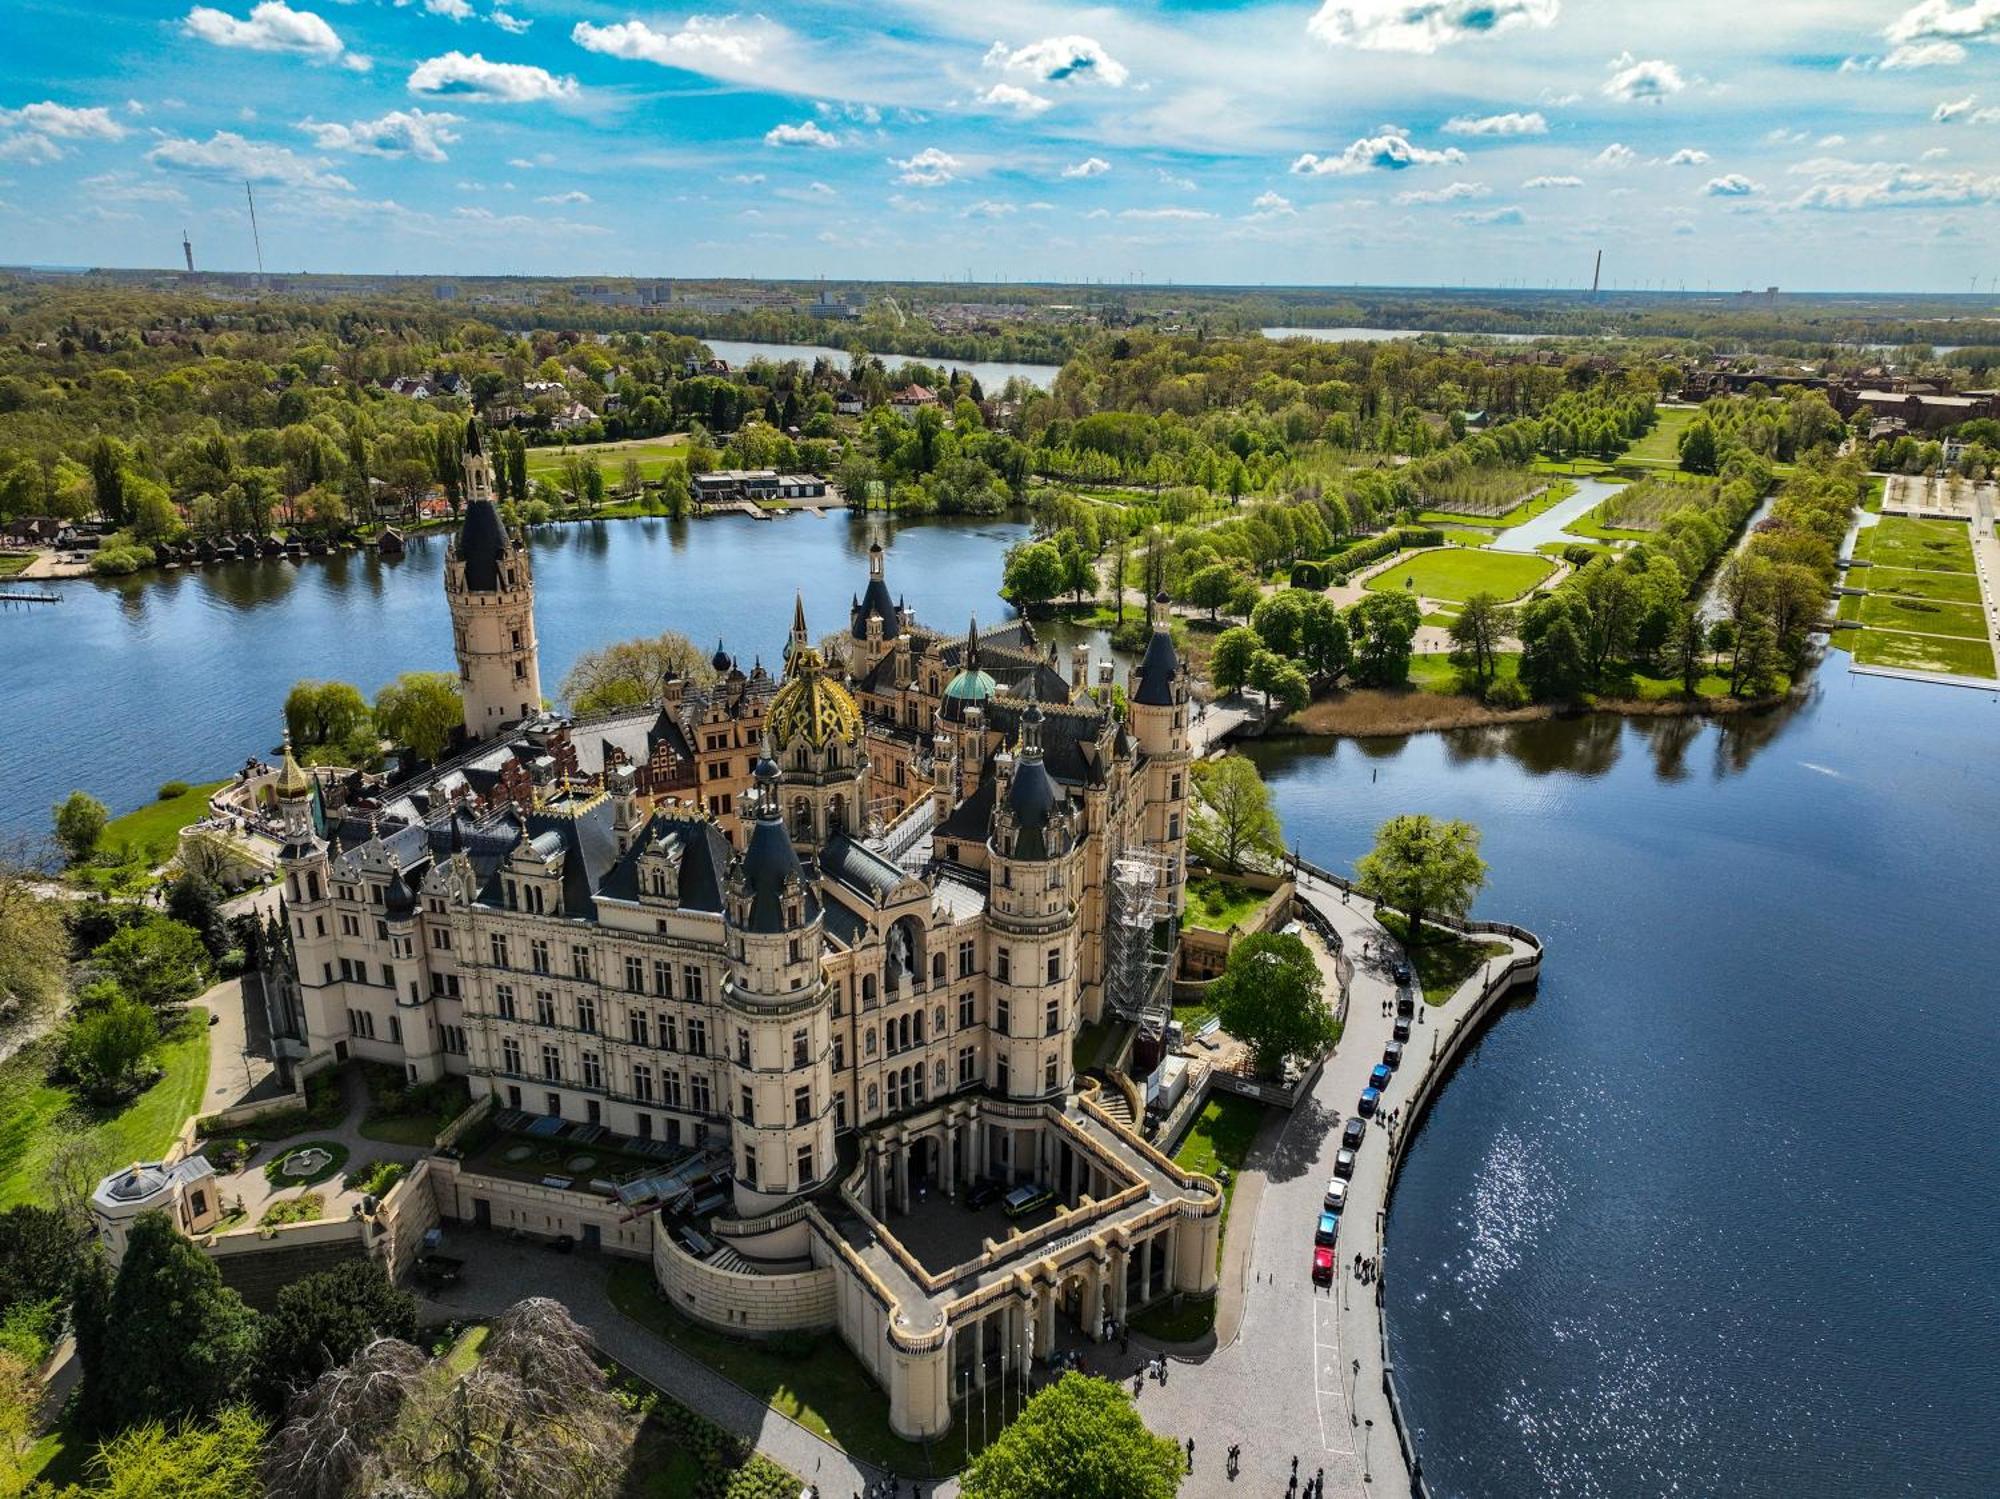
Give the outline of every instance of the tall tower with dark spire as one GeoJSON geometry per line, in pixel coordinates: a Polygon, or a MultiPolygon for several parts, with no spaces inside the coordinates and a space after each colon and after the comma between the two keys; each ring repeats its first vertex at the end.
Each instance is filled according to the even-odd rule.
{"type": "Polygon", "coordinates": [[[468,421],[464,445],[465,505],[463,524],[448,556],[445,576],[467,735],[474,740],[487,738],[539,711],[542,703],[534,619],[532,566],[526,546],[506,530],[495,501],[493,460],[485,453],[477,421],[468,421]]]}

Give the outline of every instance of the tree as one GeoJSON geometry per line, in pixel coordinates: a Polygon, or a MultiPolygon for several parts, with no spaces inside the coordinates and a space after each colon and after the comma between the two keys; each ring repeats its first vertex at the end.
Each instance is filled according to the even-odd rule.
{"type": "Polygon", "coordinates": [[[1339,1037],[1338,1022],[1323,996],[1323,975],[1309,947],[1297,936],[1265,933],[1243,938],[1231,948],[1225,973],[1212,984],[1210,996],[1224,1031],[1251,1047],[1259,1072],[1276,1075],[1287,1057],[1313,1058],[1331,1047],[1339,1037]]]}
{"type": "Polygon", "coordinates": [[[696,687],[708,684],[714,675],[709,659],[687,636],[669,630],[659,635],[620,642],[581,653],[563,679],[560,692],[573,714],[583,715],[659,701],[665,679],[677,675],[696,687]]]}
{"type": "Polygon", "coordinates": [[[1194,764],[1188,834],[1191,853],[1211,868],[1233,871],[1241,870],[1249,854],[1282,854],[1281,828],[1265,785],[1254,763],[1239,754],[1232,753],[1194,764]]]}
{"type": "Polygon", "coordinates": [[[1007,553],[1001,592],[1018,607],[1028,611],[1056,597],[1063,590],[1065,571],[1059,548],[1051,541],[1030,541],[1018,545],[1007,553]]]}
{"type": "Polygon", "coordinates": [[[1299,659],[1307,672],[1328,680],[1336,679],[1348,669],[1352,654],[1348,625],[1332,601],[1322,594],[1308,593],[1302,607],[1299,659]]]}
{"type": "Polygon", "coordinates": [[[140,922],[121,928],[92,954],[91,961],[101,973],[115,981],[127,995],[159,1012],[185,1003],[200,993],[208,985],[208,956],[195,929],[164,916],[152,916],[140,922]]]}
{"type": "Polygon", "coordinates": [[[82,1262],[82,1244],[76,1224],[54,1209],[24,1203],[0,1213],[0,1310],[21,1303],[68,1299],[70,1287],[82,1262]]]}
{"type": "Polygon", "coordinates": [[[1299,589],[1285,589],[1261,599],[1251,613],[1250,622],[1269,649],[1282,657],[1297,657],[1301,651],[1301,639],[1305,614],[1305,601],[1316,596],[1299,589]]]}
{"type": "Polygon", "coordinates": [[[230,945],[227,925],[221,909],[222,893],[215,884],[202,876],[185,871],[166,885],[164,910],[171,919],[189,927],[197,933],[210,959],[219,961],[230,945]]]}
{"type": "Polygon", "coordinates": [[[1218,636],[1209,663],[1209,673],[1212,684],[1219,694],[1226,695],[1240,691],[1249,678],[1251,666],[1257,654],[1264,649],[1262,638],[1249,626],[1236,626],[1218,636]]]}
{"type": "Polygon", "coordinates": [[[1713,474],[1717,472],[1719,447],[1714,426],[1703,416],[1695,420],[1681,435],[1679,441],[1679,462],[1682,469],[1688,472],[1700,474],[1713,474]]]}
{"type": "Polygon", "coordinates": [[[1779,660],[1779,639],[1767,615],[1752,614],[1743,622],[1738,633],[1732,665],[1731,695],[1742,697],[1764,697],[1775,689],[1779,660]]]}
{"type": "Polygon", "coordinates": [[[1698,608],[1692,604],[1682,604],[1674,613],[1663,647],[1668,670],[1681,682],[1685,695],[1695,696],[1704,673],[1706,636],[1704,624],[1698,608]]]}
{"type": "Polygon", "coordinates": [[[23,1361],[8,1352],[0,1351],[0,1495],[12,1499],[25,1491],[29,1478],[24,1458],[36,1428],[41,1387],[23,1361]]]}
{"type": "Polygon", "coordinates": [[[73,790],[65,800],[52,809],[55,837],[70,863],[82,864],[91,858],[109,820],[108,810],[102,802],[80,790],[73,790]]]}
{"type": "Polygon", "coordinates": [[[1588,685],[1588,668],[1583,638],[1574,621],[1570,599],[1561,594],[1532,603],[1521,613],[1519,631],[1523,647],[1518,677],[1537,701],[1570,701],[1580,695],[1588,685]]]}
{"type": "Polygon", "coordinates": [[[417,1310],[414,1298],[393,1286],[376,1261],[364,1258],[303,1277],[282,1288],[270,1313],[259,1319],[257,1392],[268,1408],[281,1412],[293,1396],[332,1367],[345,1364],[381,1336],[409,1341],[416,1332],[417,1310]]]}
{"type": "Polygon", "coordinates": [[[1421,609],[1413,598],[1404,593],[1386,592],[1372,594],[1350,610],[1350,629],[1356,641],[1352,672],[1357,682],[1367,687],[1398,687],[1407,682],[1414,638],[1421,621],[1421,609]]]}
{"type": "Polygon", "coordinates": [[[77,1017],[64,1032],[61,1045],[62,1065],[91,1099],[105,1103],[130,1094],[144,1081],[161,1042],[156,1014],[144,1005],[120,994],[108,1005],[77,1017]]]}
{"type": "Polygon", "coordinates": [[[425,761],[436,761],[452,741],[453,735],[463,722],[463,707],[457,676],[444,672],[405,672],[377,693],[374,710],[377,733],[405,746],[425,761]]]}
{"type": "Polygon", "coordinates": [[[1423,922],[1435,913],[1462,917],[1485,882],[1487,866],[1478,853],[1480,834],[1471,824],[1458,820],[1439,821],[1425,814],[1406,814],[1391,818],[1379,827],[1373,849],[1356,863],[1356,889],[1381,904],[1403,912],[1408,921],[1408,946],[1423,942],[1423,922]]]}
{"type": "Polygon", "coordinates": [[[1181,1451],[1174,1440],[1149,1431],[1122,1388],[1102,1379],[1070,1371],[1032,1397],[1020,1415],[966,1470],[959,1490],[965,1499],[1174,1499],[1182,1477],[1181,1451]]]}
{"type": "Polygon", "coordinates": [[[218,1412],[212,1423],[186,1420],[173,1427],[156,1420],[122,1431],[101,1446],[88,1465],[94,1482],[89,1489],[68,1488],[61,1499],[261,1499],[260,1466],[265,1425],[254,1413],[241,1406],[229,1406],[218,1412]]]}
{"type": "Polygon", "coordinates": [[[1266,717],[1271,717],[1274,706],[1280,707],[1279,717],[1299,711],[1311,701],[1310,685],[1303,672],[1296,664],[1273,651],[1263,650],[1253,657],[1250,668],[1249,685],[1264,693],[1266,717]]]}
{"type": "Polygon", "coordinates": [[[62,911],[63,903],[49,898],[38,888],[37,871],[16,853],[0,848],[0,1028],[39,1015],[59,1002],[63,994],[63,977],[70,947],[62,911]]]}
{"type": "MultiPolygon", "coordinates": [[[[1224,563],[1218,562],[1202,568],[1189,577],[1184,586],[1184,594],[1187,602],[1208,610],[1211,621],[1216,620],[1220,609],[1230,600],[1237,586],[1239,576],[1235,569],[1224,563]]],[[[1118,552],[1122,577],[1124,549],[1122,539],[1118,552]]]]}
{"type": "Polygon", "coordinates": [[[373,738],[374,727],[371,709],[358,689],[344,682],[303,680],[295,684],[288,694],[284,706],[287,727],[295,747],[310,759],[321,758],[309,752],[325,750],[339,752],[373,738]]]}
{"type": "Polygon", "coordinates": [[[1497,669],[1497,654],[1500,642],[1512,625],[1511,614],[1494,594],[1480,591],[1465,601],[1458,617],[1448,629],[1454,648],[1451,658],[1454,664],[1471,673],[1476,683],[1483,688],[1493,677],[1497,669]]]}
{"type": "Polygon", "coordinates": [[[633,1422],[609,1390],[584,1330],[553,1300],[534,1298],[516,1304],[497,1319],[478,1360],[462,1373],[395,1338],[378,1338],[345,1364],[330,1369],[293,1403],[291,1416],[269,1445],[264,1472],[268,1499],[356,1499],[386,1495],[536,1496],[540,1499],[601,1499],[623,1481],[633,1422]]]}
{"type": "Polygon", "coordinates": [[[83,1377],[107,1431],[149,1422],[213,1416],[243,1397],[252,1371],[256,1339],[253,1315],[235,1292],[223,1285],[217,1266],[162,1213],[146,1213],[134,1221],[104,1320],[102,1342],[92,1358],[79,1335],[79,1352],[85,1354],[83,1377]]]}

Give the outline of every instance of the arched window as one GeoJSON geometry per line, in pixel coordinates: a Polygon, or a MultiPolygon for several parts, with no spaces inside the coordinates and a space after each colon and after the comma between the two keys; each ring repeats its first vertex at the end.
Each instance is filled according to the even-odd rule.
{"type": "Polygon", "coordinates": [[[830,832],[839,832],[845,828],[845,806],[844,797],[837,795],[831,799],[828,812],[828,824],[830,832]]]}
{"type": "Polygon", "coordinates": [[[862,976],[861,987],[861,999],[864,1007],[871,1006],[875,1003],[877,991],[876,981],[873,974],[866,974],[862,976]]]}
{"type": "Polygon", "coordinates": [[[921,1045],[924,1040],[924,1024],[925,1016],[920,1010],[913,1016],[914,1026],[914,1035],[915,1043],[921,1045]]]}
{"type": "Polygon", "coordinates": [[[931,965],[931,977],[933,982],[941,984],[945,981],[946,975],[944,954],[940,952],[933,955],[931,965]]]}
{"type": "Polygon", "coordinates": [[[797,838],[810,838],[812,830],[811,805],[805,796],[796,796],[792,806],[793,821],[793,836],[797,838]]]}

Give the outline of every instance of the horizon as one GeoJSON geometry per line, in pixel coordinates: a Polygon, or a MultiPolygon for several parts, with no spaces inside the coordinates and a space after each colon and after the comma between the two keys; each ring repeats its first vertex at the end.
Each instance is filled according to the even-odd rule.
{"type": "Polygon", "coordinates": [[[1989,243],[2000,184],[2000,99],[1985,96],[2000,12],[1975,0],[1793,0],[1754,9],[1708,0],[1660,9],[1533,0],[1281,4],[1204,0],[1073,8],[1012,0],[965,15],[916,0],[866,7],[841,0],[714,15],[583,1],[399,0],[393,5],[245,0],[219,5],[114,0],[24,10],[0,74],[0,259],[54,267],[175,266],[185,229],[201,270],[254,274],[257,259],[243,186],[255,184],[264,265],[312,265],[311,275],[551,276],[588,256],[598,275],[1010,285],[1460,290],[1472,265],[1501,290],[1564,290],[1601,245],[1623,291],[1803,285],[1821,293],[1975,295],[2000,273],[1989,243]]]}

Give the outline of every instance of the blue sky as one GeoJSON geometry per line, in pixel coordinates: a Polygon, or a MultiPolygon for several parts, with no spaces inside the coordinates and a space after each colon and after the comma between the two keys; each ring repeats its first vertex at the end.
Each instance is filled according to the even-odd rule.
{"type": "Polygon", "coordinates": [[[1576,284],[1603,245],[1607,282],[1677,286],[1984,290],[2000,263],[2000,0],[1304,0],[1301,4],[838,1],[699,11],[543,0],[219,0],[214,4],[0,0],[0,262],[172,265],[186,227],[204,269],[252,266],[241,181],[254,180],[269,270],[936,278],[1435,284],[1576,284]]]}

